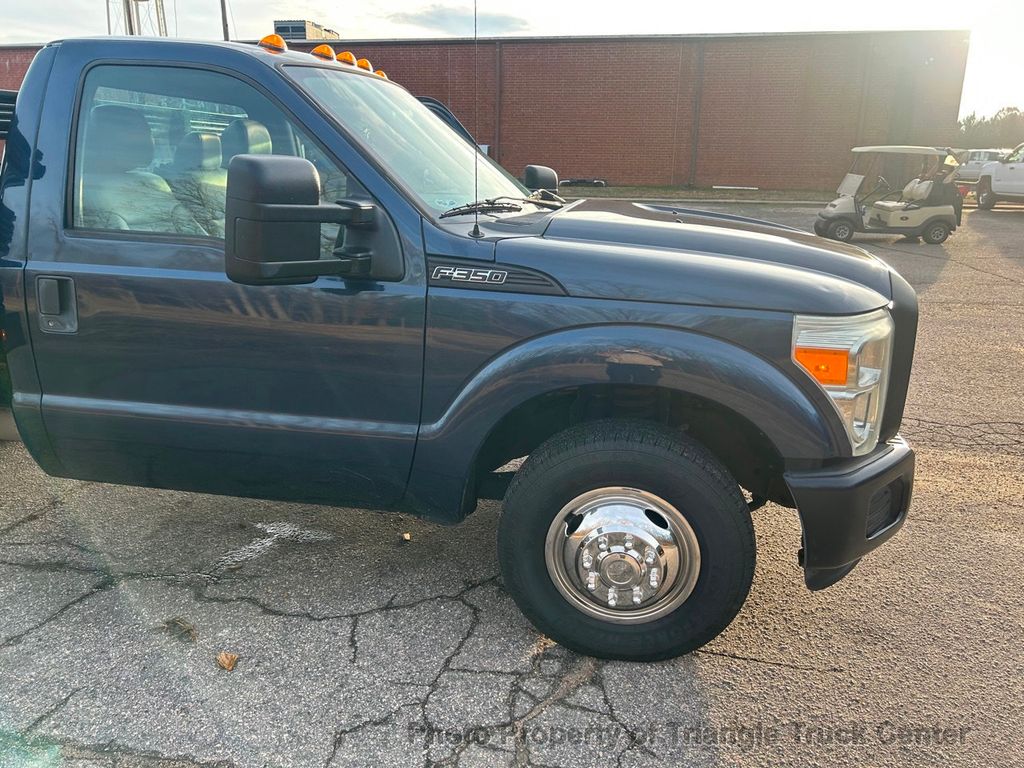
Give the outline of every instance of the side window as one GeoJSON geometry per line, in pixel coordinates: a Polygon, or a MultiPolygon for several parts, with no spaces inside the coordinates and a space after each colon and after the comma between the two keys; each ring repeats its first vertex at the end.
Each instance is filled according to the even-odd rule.
{"type": "Polygon", "coordinates": [[[1024,144],[1017,146],[1012,152],[1010,152],[1004,160],[1005,163],[1016,163],[1024,161],[1024,144]]]}
{"type": "MultiPolygon", "coordinates": [[[[187,68],[107,65],[91,69],[86,79],[78,119],[71,221],[73,228],[223,238],[228,163],[237,154],[284,154],[305,157],[319,169],[323,202],[367,194],[270,100],[244,82],[220,73],[187,68]]],[[[324,252],[333,249],[339,230],[336,225],[323,227],[324,252]]]]}

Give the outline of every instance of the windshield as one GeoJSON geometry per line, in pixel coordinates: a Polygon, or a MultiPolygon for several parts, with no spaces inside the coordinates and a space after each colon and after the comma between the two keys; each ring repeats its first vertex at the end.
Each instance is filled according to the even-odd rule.
{"type": "Polygon", "coordinates": [[[289,76],[333,117],[350,131],[381,163],[428,207],[438,213],[481,199],[506,196],[520,198],[530,194],[527,190],[466,141],[404,89],[379,78],[361,76],[343,71],[314,67],[286,66],[289,76]],[[478,190],[474,191],[474,161],[478,157],[478,190]]]}

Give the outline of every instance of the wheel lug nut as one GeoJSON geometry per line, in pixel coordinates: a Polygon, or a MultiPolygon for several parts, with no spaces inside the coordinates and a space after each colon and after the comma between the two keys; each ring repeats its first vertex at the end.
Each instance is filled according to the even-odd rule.
{"type": "Polygon", "coordinates": [[[649,584],[653,588],[657,588],[659,581],[659,574],[657,568],[652,568],[650,572],[649,584]]]}
{"type": "Polygon", "coordinates": [[[597,573],[591,570],[588,575],[587,584],[587,588],[589,591],[593,591],[596,589],[596,585],[597,573]]]}
{"type": "Polygon", "coordinates": [[[640,586],[634,586],[632,590],[632,601],[635,605],[639,605],[642,601],[642,592],[640,586]]]}
{"type": "Polygon", "coordinates": [[[607,603],[609,607],[615,607],[617,603],[617,592],[615,588],[610,588],[608,594],[607,603]]]}
{"type": "Polygon", "coordinates": [[[582,559],[583,568],[590,569],[593,562],[593,556],[588,552],[584,552],[582,559]]]}
{"type": "Polygon", "coordinates": [[[608,549],[608,540],[606,536],[603,535],[598,538],[598,545],[599,549],[604,550],[608,549]]]}
{"type": "Polygon", "coordinates": [[[656,556],[654,549],[648,548],[645,554],[645,564],[651,565],[654,563],[656,556]]]}
{"type": "Polygon", "coordinates": [[[632,536],[627,534],[624,541],[624,546],[626,550],[632,549],[634,545],[634,540],[632,536]]]}

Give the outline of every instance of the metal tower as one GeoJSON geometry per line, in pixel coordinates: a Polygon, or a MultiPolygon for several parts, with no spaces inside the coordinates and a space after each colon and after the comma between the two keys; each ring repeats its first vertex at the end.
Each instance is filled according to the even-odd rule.
{"type": "Polygon", "coordinates": [[[108,35],[168,36],[163,0],[105,0],[107,17],[108,35]]]}

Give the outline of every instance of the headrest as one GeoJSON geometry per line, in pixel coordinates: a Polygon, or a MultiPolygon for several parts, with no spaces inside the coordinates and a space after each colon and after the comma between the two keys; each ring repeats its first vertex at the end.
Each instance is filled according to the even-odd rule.
{"type": "Polygon", "coordinates": [[[221,140],[216,134],[200,132],[190,132],[183,137],[176,148],[174,163],[181,170],[194,170],[198,169],[209,170],[221,168],[222,152],[221,140]]]}
{"type": "Polygon", "coordinates": [[[92,108],[86,130],[83,155],[83,164],[87,170],[103,172],[122,172],[150,166],[153,159],[153,141],[149,126],[143,113],[137,109],[119,105],[103,104],[92,108]]]}
{"type": "Polygon", "coordinates": [[[923,180],[918,183],[913,191],[912,199],[916,201],[922,201],[927,199],[930,195],[932,190],[933,184],[933,180],[923,180]]]}
{"type": "Polygon", "coordinates": [[[239,118],[231,122],[221,134],[222,156],[222,164],[225,169],[235,155],[246,154],[272,154],[273,150],[271,137],[266,127],[261,123],[255,120],[239,118]]]}

